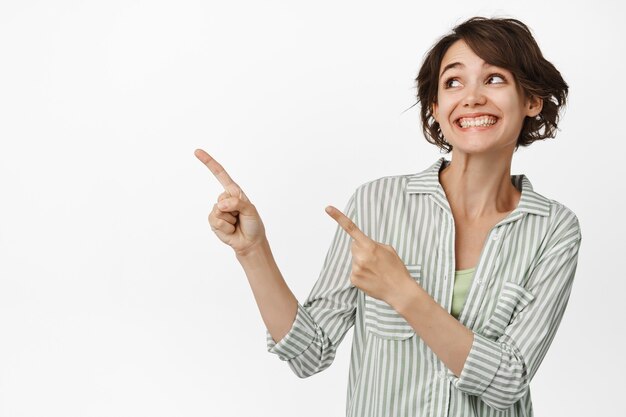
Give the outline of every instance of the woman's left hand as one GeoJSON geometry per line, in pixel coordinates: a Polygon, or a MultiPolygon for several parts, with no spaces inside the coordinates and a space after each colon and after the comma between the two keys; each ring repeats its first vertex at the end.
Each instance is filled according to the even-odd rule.
{"type": "Polygon", "coordinates": [[[370,296],[384,301],[393,307],[402,296],[406,296],[417,283],[410,275],[403,261],[398,255],[394,248],[388,245],[377,242],[371,239],[360,230],[353,221],[336,208],[332,206],[327,206],[326,211],[353,239],[351,248],[352,258],[352,272],[350,277],[352,284],[370,296]]]}

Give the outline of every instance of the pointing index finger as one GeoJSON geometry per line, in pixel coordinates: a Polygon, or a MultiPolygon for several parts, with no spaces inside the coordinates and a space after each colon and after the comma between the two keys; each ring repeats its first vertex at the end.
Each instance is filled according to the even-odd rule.
{"type": "Polygon", "coordinates": [[[328,206],[325,210],[352,238],[358,241],[369,240],[369,239],[358,227],[350,218],[344,215],[341,211],[336,208],[332,206],[328,206]]]}
{"type": "Polygon", "coordinates": [[[201,149],[196,149],[194,153],[197,158],[206,165],[218,180],[225,190],[229,192],[229,194],[234,195],[238,194],[241,195],[241,189],[233,180],[225,170],[221,164],[220,164],[206,152],[201,149]],[[238,190],[238,193],[233,194],[234,190],[238,190]]]}

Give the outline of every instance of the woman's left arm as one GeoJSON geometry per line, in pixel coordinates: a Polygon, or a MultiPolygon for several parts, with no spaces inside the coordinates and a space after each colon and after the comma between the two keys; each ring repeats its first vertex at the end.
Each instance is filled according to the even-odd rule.
{"type": "Polygon", "coordinates": [[[531,271],[525,287],[510,282],[506,290],[515,291],[517,296],[524,300],[525,305],[515,312],[509,323],[495,340],[465,327],[436,302],[410,275],[403,262],[391,246],[379,243],[369,238],[346,216],[330,205],[327,211],[352,238],[352,270],[350,278],[352,284],[371,296],[385,301],[407,320],[419,336],[449,369],[448,377],[456,388],[470,395],[479,396],[490,407],[501,410],[508,409],[526,394],[528,386],[544,357],[557,331],[568,301],[576,269],[579,249],[582,237],[578,220],[573,213],[558,220],[539,259],[531,271]]]}
{"type": "Polygon", "coordinates": [[[412,326],[416,332],[449,369],[448,377],[458,389],[470,395],[478,396],[491,407],[501,410],[509,408],[525,394],[529,384],[546,354],[559,326],[568,302],[577,265],[579,249],[582,237],[576,216],[572,216],[571,220],[558,226],[553,236],[558,236],[549,246],[533,269],[525,288],[532,295],[532,299],[512,320],[497,340],[490,339],[465,327],[446,311],[425,291],[417,284],[396,299],[388,301],[412,326]]]}

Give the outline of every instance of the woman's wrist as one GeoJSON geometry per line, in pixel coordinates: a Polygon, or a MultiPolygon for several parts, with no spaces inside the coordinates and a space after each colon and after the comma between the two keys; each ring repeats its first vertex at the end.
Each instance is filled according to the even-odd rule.
{"type": "Polygon", "coordinates": [[[271,252],[269,245],[269,243],[265,237],[257,242],[256,242],[244,250],[240,251],[235,251],[236,258],[241,262],[249,262],[256,258],[264,256],[271,252]]]}
{"type": "Polygon", "coordinates": [[[394,296],[388,301],[388,304],[401,315],[410,307],[420,302],[420,299],[424,292],[420,285],[412,279],[410,279],[400,288],[396,292],[394,296]]]}

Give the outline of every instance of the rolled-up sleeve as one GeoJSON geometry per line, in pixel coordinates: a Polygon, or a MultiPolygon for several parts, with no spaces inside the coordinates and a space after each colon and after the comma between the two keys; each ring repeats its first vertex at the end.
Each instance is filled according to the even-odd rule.
{"type": "Polygon", "coordinates": [[[317,327],[314,321],[300,303],[298,303],[298,310],[292,327],[288,333],[281,339],[279,343],[275,342],[270,333],[266,329],[267,344],[268,352],[277,354],[281,360],[290,360],[302,354],[311,345],[318,335],[317,327]]]}
{"type": "MultiPolygon", "coordinates": [[[[351,265],[351,237],[338,225],[318,278],[305,302],[298,305],[297,313],[290,331],[277,343],[266,329],[267,350],[287,362],[296,375],[303,379],[325,369],[333,362],[337,348],[349,329],[354,325],[358,290],[350,281],[351,265]]],[[[358,225],[356,202],[357,189],[350,198],[343,212],[358,225]]]]}
{"type": "Polygon", "coordinates": [[[564,221],[557,227],[550,244],[531,272],[525,287],[532,296],[527,305],[514,316],[502,335],[496,341],[475,332],[473,343],[461,373],[458,377],[449,370],[447,374],[448,378],[456,388],[470,395],[478,396],[491,407],[500,410],[508,409],[526,394],[529,384],[546,354],[554,338],[561,321],[569,299],[576,270],[579,250],[582,237],[578,220],[572,212],[568,221],[564,221]]]}

